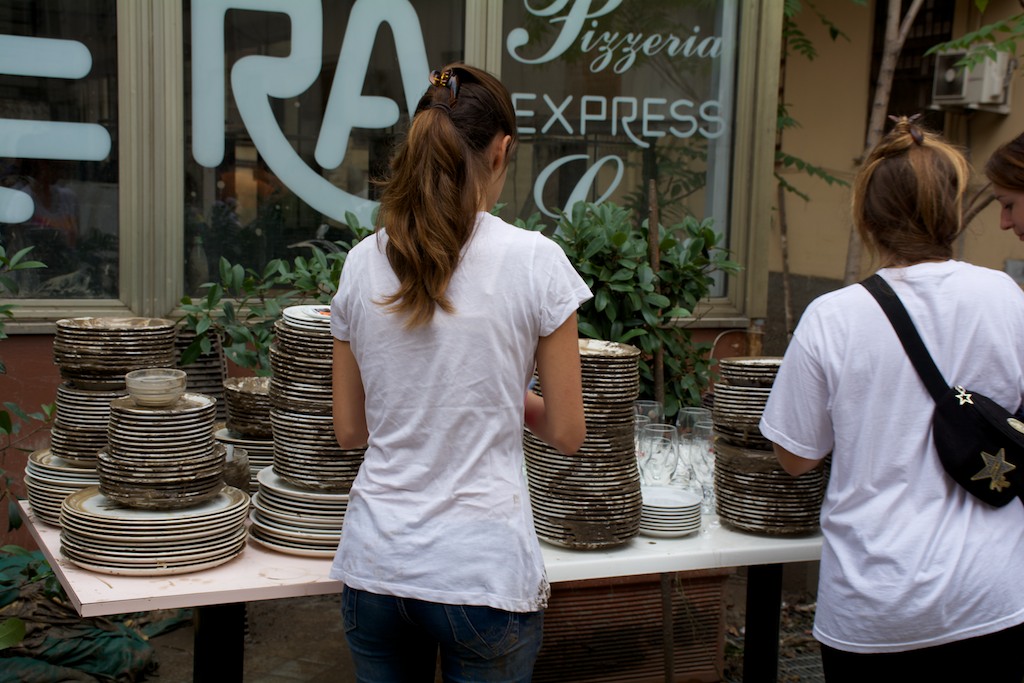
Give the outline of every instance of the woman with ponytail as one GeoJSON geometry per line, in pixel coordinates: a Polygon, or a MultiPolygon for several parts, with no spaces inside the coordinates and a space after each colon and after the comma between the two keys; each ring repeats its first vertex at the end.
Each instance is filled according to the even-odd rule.
{"type": "Polygon", "coordinates": [[[334,345],[334,426],[342,448],[368,447],[351,491],[341,540],[330,574],[345,583],[341,611],[359,682],[433,682],[437,656],[445,681],[529,681],[541,641],[543,612],[549,592],[523,470],[522,426],[565,454],[573,454],[585,439],[576,309],[592,295],[558,246],[541,234],[519,229],[488,213],[499,197],[518,138],[511,99],[505,87],[489,73],[458,63],[433,72],[383,186],[376,234],[355,246],[348,255],[330,313],[334,345]],[[526,390],[536,369],[544,397],[526,390]]]}
{"type": "MultiPolygon", "coordinates": [[[[1017,500],[997,509],[974,497],[945,473],[936,450],[931,423],[936,404],[919,377],[886,314],[866,288],[856,284],[819,297],[805,310],[785,355],[760,424],[760,431],[773,442],[779,463],[794,476],[816,467],[831,452],[830,478],[821,512],[823,543],[814,629],[828,682],[983,681],[987,683],[1021,683],[1024,673],[1024,594],[1015,584],[1024,562],[1024,507],[1017,500]]],[[[879,260],[879,274],[901,300],[939,370],[950,384],[968,386],[1014,412],[1022,403],[1024,385],[1024,294],[1007,274],[953,260],[953,246],[962,230],[962,203],[971,171],[961,152],[904,116],[868,156],[853,185],[853,223],[879,260]]]]}

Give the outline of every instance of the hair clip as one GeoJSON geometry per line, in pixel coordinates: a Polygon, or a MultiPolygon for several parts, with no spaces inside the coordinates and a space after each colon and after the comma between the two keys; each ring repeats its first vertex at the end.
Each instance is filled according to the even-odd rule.
{"type": "Polygon", "coordinates": [[[919,128],[914,125],[923,116],[919,113],[909,116],[901,116],[889,115],[888,118],[894,122],[896,128],[904,126],[914,142],[919,146],[923,144],[924,140],[924,133],[919,128]]]}
{"type": "Polygon", "coordinates": [[[430,83],[436,87],[448,87],[449,80],[453,74],[450,69],[443,72],[439,70],[433,70],[430,75],[430,83]]]}

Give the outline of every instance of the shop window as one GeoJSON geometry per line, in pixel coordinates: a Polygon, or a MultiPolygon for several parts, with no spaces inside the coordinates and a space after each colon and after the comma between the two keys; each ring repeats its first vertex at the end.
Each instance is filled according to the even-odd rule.
{"type": "Polygon", "coordinates": [[[430,66],[463,58],[464,3],[350,1],[296,4],[287,0],[266,3],[266,11],[245,10],[252,3],[204,0],[185,4],[186,46],[186,80],[185,239],[185,287],[191,292],[216,275],[219,258],[259,269],[270,259],[308,255],[311,243],[330,249],[329,242],[349,237],[346,215],[356,215],[361,225],[370,226],[376,195],[371,178],[385,170],[396,136],[407,123],[409,110],[426,89],[430,66]]]}
{"type": "Polygon", "coordinates": [[[687,215],[715,218],[718,229],[727,232],[737,23],[735,2],[632,1],[599,3],[500,3],[484,53],[500,45],[500,64],[466,54],[464,32],[467,19],[464,3],[380,2],[267,3],[268,11],[245,11],[246,3],[220,1],[186,4],[186,81],[185,280],[188,292],[214,276],[219,257],[258,269],[272,257],[290,257],[347,236],[347,214],[369,225],[376,198],[372,179],[381,172],[432,67],[463,58],[498,73],[514,95],[522,141],[501,200],[506,221],[539,213],[550,224],[576,200],[613,201],[633,207],[640,221],[647,216],[647,182],[657,181],[663,222],[670,223],[687,215]]]}
{"type": "Polygon", "coordinates": [[[714,216],[721,231],[727,227],[728,188],[714,172],[728,169],[733,128],[733,97],[736,39],[735,4],[647,0],[643,2],[575,3],[503,3],[502,79],[513,93],[523,139],[506,196],[516,217],[537,211],[551,220],[577,200],[609,200],[632,207],[641,219],[648,215],[648,182],[656,181],[663,224],[688,216],[714,216]],[[549,11],[560,4],[563,11],[549,11]]]}
{"type": "Polygon", "coordinates": [[[118,157],[117,152],[118,84],[116,43],[110,37],[116,34],[115,0],[7,0],[0,5],[0,242],[9,255],[25,247],[33,247],[30,258],[46,263],[46,269],[22,271],[11,276],[19,290],[6,295],[27,299],[100,299],[117,297],[119,283],[118,157]]]}

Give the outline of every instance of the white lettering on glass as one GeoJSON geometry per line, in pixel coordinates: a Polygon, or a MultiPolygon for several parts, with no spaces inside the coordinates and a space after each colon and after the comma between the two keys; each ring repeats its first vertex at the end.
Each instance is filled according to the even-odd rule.
{"type": "MultiPolygon", "coordinates": [[[[562,210],[568,212],[575,203],[586,200],[590,190],[597,180],[597,175],[605,164],[613,164],[616,172],[614,177],[605,192],[593,202],[599,205],[613,194],[615,190],[621,182],[624,171],[624,162],[618,156],[609,155],[599,159],[582,174],[567,200],[562,210]]],[[[534,201],[541,213],[552,218],[560,218],[559,212],[547,207],[543,199],[543,190],[554,173],[567,164],[574,162],[588,162],[589,158],[586,154],[566,155],[556,160],[543,169],[539,174],[534,185],[534,201]]]]}
{"type": "MultiPolygon", "coordinates": [[[[109,132],[100,124],[54,121],[0,119],[0,157],[62,160],[101,161],[110,154],[111,142],[109,132]]],[[[0,35],[0,74],[49,78],[81,79],[92,69],[92,56],[87,47],[79,41],[6,35],[0,35]]],[[[0,223],[20,223],[31,219],[34,209],[32,196],[12,188],[0,188],[0,223]]]]}
{"type": "Polygon", "coordinates": [[[508,54],[516,60],[526,64],[537,64],[549,62],[562,55],[575,41],[587,20],[605,15],[613,11],[621,4],[622,0],[607,0],[600,10],[590,13],[591,0],[574,0],[568,14],[563,17],[555,17],[569,4],[569,0],[554,0],[544,9],[536,9],[531,6],[529,0],[524,0],[524,5],[529,13],[535,16],[549,18],[550,23],[563,23],[562,30],[546,54],[534,59],[528,59],[518,54],[517,50],[530,42],[529,32],[524,28],[516,28],[509,32],[506,42],[508,54]]]}
{"type": "MultiPolygon", "coordinates": [[[[273,173],[312,208],[331,218],[343,220],[346,212],[353,212],[362,223],[369,223],[376,203],[338,188],[303,161],[278,125],[270,98],[284,99],[301,95],[317,80],[322,64],[323,17],[320,0],[205,0],[193,4],[192,33],[193,158],[204,167],[217,167],[223,160],[226,85],[224,81],[225,54],[224,35],[225,14],[230,8],[285,14],[292,26],[291,51],[287,57],[255,55],[240,58],[231,69],[231,85],[240,116],[257,149],[273,173]]],[[[405,105],[410,114],[425,88],[422,75],[429,69],[418,17],[407,0],[356,0],[351,13],[315,153],[317,162],[329,169],[341,164],[352,128],[386,128],[398,121],[398,104],[386,98],[360,95],[374,41],[382,24],[387,23],[393,31],[406,98],[405,105]]]]}
{"type": "Polygon", "coordinates": [[[722,55],[723,43],[721,36],[703,36],[700,26],[693,26],[690,35],[684,38],[671,34],[645,34],[637,32],[598,31],[599,25],[597,18],[609,14],[621,4],[622,0],[609,0],[597,10],[591,12],[592,0],[573,0],[570,7],[570,0],[557,0],[540,9],[533,7],[528,0],[523,0],[527,13],[545,19],[551,24],[562,24],[557,37],[546,53],[536,58],[528,58],[521,54],[521,49],[531,42],[529,30],[519,27],[509,32],[506,41],[507,53],[515,60],[525,64],[539,64],[553,61],[578,42],[578,49],[585,54],[597,51],[589,67],[592,72],[600,72],[611,66],[614,73],[623,74],[634,65],[638,54],[650,57],[662,52],[672,57],[715,59],[722,55]],[[563,16],[558,16],[568,5],[570,10],[563,16]],[[591,28],[583,31],[588,20],[591,28]]]}

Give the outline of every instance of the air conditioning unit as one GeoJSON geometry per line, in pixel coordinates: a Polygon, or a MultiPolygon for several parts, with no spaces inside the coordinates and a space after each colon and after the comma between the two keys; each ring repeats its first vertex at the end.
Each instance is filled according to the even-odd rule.
{"type": "Polygon", "coordinates": [[[936,54],[932,98],[932,108],[941,109],[959,108],[976,109],[1001,113],[1009,113],[1009,96],[1011,59],[1009,54],[1002,52],[997,53],[996,59],[987,58],[969,70],[957,64],[968,53],[964,51],[946,51],[936,54]]]}

